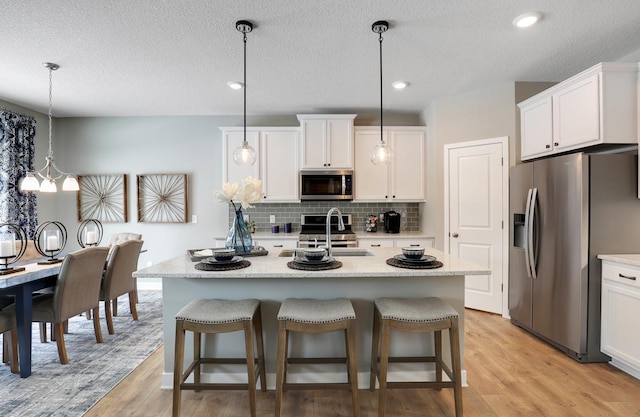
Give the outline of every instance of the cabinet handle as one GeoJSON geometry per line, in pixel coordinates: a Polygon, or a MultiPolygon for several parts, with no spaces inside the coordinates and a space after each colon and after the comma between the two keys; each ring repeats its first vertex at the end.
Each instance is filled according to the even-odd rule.
{"type": "Polygon", "coordinates": [[[419,244],[410,244],[411,247],[418,247],[421,245],[419,244]]]}
{"type": "Polygon", "coordinates": [[[394,196],[393,194],[392,198],[396,198],[395,194],[394,196]]]}
{"type": "Polygon", "coordinates": [[[544,147],[547,149],[548,149],[552,146],[548,144],[544,147]]]}
{"type": "Polygon", "coordinates": [[[282,248],[283,246],[283,244],[277,244],[272,246],[275,248],[282,248]]]}
{"type": "Polygon", "coordinates": [[[372,244],[369,246],[374,247],[379,247],[382,245],[380,244],[372,244]]]}
{"type": "Polygon", "coordinates": [[[262,197],[265,199],[268,197],[265,195],[262,197]]]}
{"type": "Polygon", "coordinates": [[[556,142],[555,141],[554,146],[559,146],[559,144],[560,143],[556,142]]]}
{"type": "Polygon", "coordinates": [[[454,238],[458,238],[459,236],[459,234],[457,233],[453,233],[451,236],[454,238]]]}
{"type": "Polygon", "coordinates": [[[388,195],[385,195],[385,199],[389,198],[388,197],[388,195]]]}
{"type": "Polygon", "coordinates": [[[628,276],[624,275],[621,273],[618,274],[620,278],[629,279],[629,280],[636,281],[636,277],[634,276],[628,276]]]}

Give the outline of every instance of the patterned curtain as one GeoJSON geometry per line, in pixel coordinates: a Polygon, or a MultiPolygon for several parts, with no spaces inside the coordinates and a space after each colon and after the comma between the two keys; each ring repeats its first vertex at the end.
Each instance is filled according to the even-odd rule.
{"type": "Polygon", "coordinates": [[[33,171],[35,148],[35,121],[33,117],[20,114],[0,108],[0,222],[16,223],[23,227],[29,239],[33,239],[37,225],[37,210],[35,193],[29,192],[20,192],[19,183],[28,171],[33,171]]]}

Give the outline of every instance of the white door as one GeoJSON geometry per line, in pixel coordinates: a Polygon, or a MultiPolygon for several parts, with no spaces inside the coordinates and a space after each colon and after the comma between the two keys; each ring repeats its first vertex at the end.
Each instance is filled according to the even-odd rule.
{"type": "Polygon", "coordinates": [[[507,256],[505,250],[507,246],[507,235],[506,231],[508,211],[508,138],[497,138],[445,146],[446,175],[445,186],[445,248],[453,255],[491,269],[492,274],[484,276],[475,275],[467,276],[465,280],[465,307],[501,314],[505,313],[504,308],[507,304],[502,295],[507,293],[505,288],[503,293],[503,283],[506,284],[507,256]]]}

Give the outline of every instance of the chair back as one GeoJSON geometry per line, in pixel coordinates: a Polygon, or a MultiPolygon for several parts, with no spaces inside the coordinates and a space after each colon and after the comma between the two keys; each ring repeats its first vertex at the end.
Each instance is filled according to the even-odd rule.
{"type": "Polygon", "coordinates": [[[143,240],[127,240],[112,247],[107,264],[105,276],[103,283],[101,299],[113,299],[121,295],[129,293],[135,289],[135,282],[132,277],[132,273],[137,270],[139,256],[143,244],[143,240]]]}
{"type": "Polygon", "coordinates": [[[110,234],[107,242],[107,246],[110,247],[128,240],[142,240],[142,235],[140,234],[125,232],[110,234]]]}
{"type": "Polygon", "coordinates": [[[15,317],[13,311],[0,311],[0,334],[8,331],[16,327],[15,317]]]}
{"type": "Polygon", "coordinates": [[[74,316],[92,309],[99,304],[99,299],[101,283],[109,248],[105,247],[91,247],[78,250],[65,256],[58,277],[54,293],[53,306],[55,322],[60,322],[74,316]]]}

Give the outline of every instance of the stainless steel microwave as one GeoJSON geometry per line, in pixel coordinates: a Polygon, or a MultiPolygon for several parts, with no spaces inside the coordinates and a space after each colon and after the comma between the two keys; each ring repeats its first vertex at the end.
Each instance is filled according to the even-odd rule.
{"type": "Polygon", "coordinates": [[[319,170],[315,171],[309,170],[304,171],[300,171],[299,185],[300,195],[300,200],[353,200],[353,170],[319,170]]]}

